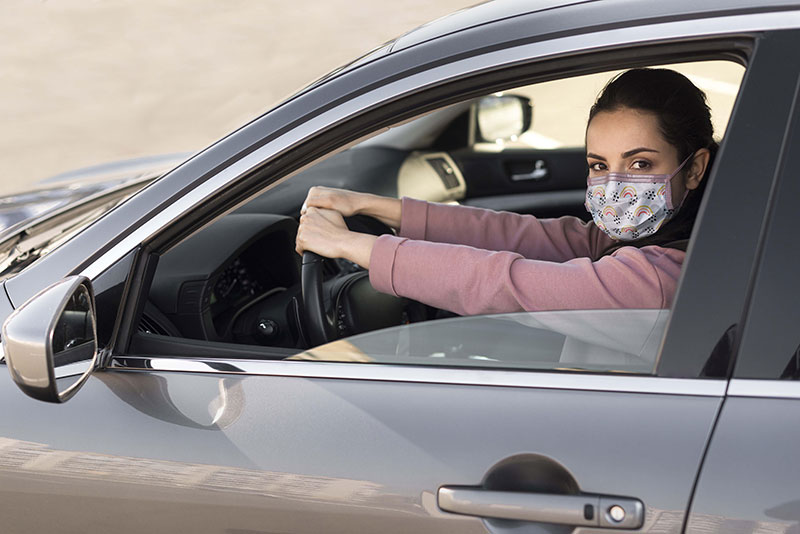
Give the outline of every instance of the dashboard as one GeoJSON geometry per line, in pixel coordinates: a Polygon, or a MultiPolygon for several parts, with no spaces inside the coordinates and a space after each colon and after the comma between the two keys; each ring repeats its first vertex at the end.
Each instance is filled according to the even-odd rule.
{"type": "Polygon", "coordinates": [[[300,259],[293,249],[298,223],[290,217],[265,214],[231,214],[183,241],[160,258],[154,274],[148,301],[162,313],[150,315],[149,322],[157,321],[160,314],[185,337],[205,340],[274,345],[291,347],[297,344],[296,318],[291,303],[299,293],[300,259]]]}

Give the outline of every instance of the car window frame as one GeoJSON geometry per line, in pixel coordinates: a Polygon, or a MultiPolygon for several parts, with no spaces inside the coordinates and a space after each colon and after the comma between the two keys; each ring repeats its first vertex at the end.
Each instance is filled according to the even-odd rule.
{"type": "MultiPolygon", "coordinates": [[[[165,248],[178,239],[175,237],[171,237],[163,234],[159,239],[152,242],[146,245],[146,249],[150,252],[156,252],[165,248]]],[[[559,78],[568,76],[573,74],[570,70],[559,72],[559,78]]],[[[125,348],[120,352],[124,355],[128,345],[118,345],[125,348]]],[[[674,57],[670,56],[669,60],[673,62],[674,57]]],[[[470,98],[474,96],[472,93],[468,93],[469,97],[470,98]]],[[[514,82],[509,81],[504,85],[507,85],[514,82]]],[[[659,367],[661,364],[661,357],[659,357],[659,367]]],[[[548,79],[552,79],[553,75],[550,75],[548,79]]],[[[135,325],[135,320],[130,323],[135,325]]],[[[657,370],[654,374],[658,375],[657,370]]],[[[606,70],[605,68],[600,70],[606,70]]]]}
{"type": "MultiPolygon", "coordinates": [[[[739,91],[726,136],[721,145],[689,244],[663,346],[658,375],[688,378],[710,376],[705,372],[713,358],[734,361],[736,346],[728,342],[731,330],[744,323],[746,299],[758,257],[758,244],[770,191],[778,173],[779,155],[793,103],[799,69],[796,64],[786,67],[787,46],[795,55],[796,63],[800,63],[800,30],[765,32],[759,39],[739,91]],[[742,197],[748,200],[748,210],[739,209],[742,197]],[[753,176],[766,176],[765,181],[754,180],[753,176]],[[768,109],[762,104],[770,101],[768,109]],[[702,268],[691,268],[698,263],[702,268]]],[[[721,365],[722,372],[714,372],[712,378],[728,378],[729,365],[721,365]]]]}
{"type": "MultiPolygon", "coordinates": [[[[333,149],[330,143],[311,148],[316,137],[307,132],[336,138],[339,148],[359,137],[353,130],[363,129],[366,123],[373,129],[410,117],[409,104],[414,104],[414,115],[452,102],[454,98],[450,90],[453,84],[463,84],[458,100],[525,83],[554,78],[547,69],[566,68],[572,73],[594,72],[637,63],[657,63],[661,57],[664,63],[699,58],[737,58],[744,62],[759,35],[726,29],[717,36],[710,36],[683,22],[671,22],[647,27],[663,30],[644,43],[634,37],[642,28],[629,28],[630,41],[619,40],[619,30],[565,39],[574,48],[564,47],[564,38],[487,52],[478,66],[471,64],[474,58],[458,59],[374,90],[375,103],[365,111],[351,109],[355,102],[339,103],[323,111],[339,110],[340,117],[350,117],[347,123],[327,117],[330,127],[319,130],[319,124],[309,124],[306,129],[291,130],[288,125],[272,136],[262,137],[257,149],[252,144],[197,178],[187,181],[186,175],[199,158],[192,159],[177,170],[181,178],[168,177],[155,183],[183,184],[175,194],[190,193],[192,204],[180,206],[179,220],[184,224],[165,224],[152,210],[139,220],[156,219],[159,231],[139,242],[136,231],[126,236],[133,246],[145,245],[144,257],[174,242],[184,235],[197,230],[213,218],[233,209],[256,191],[264,190],[264,182],[256,183],[265,169],[273,172],[272,179],[288,175],[333,149]],[[219,190],[227,187],[216,205],[202,207],[203,196],[219,190]],[[600,40],[595,49],[585,50],[588,38],[600,40]],[[195,188],[201,181],[207,186],[201,193],[195,188]],[[287,149],[300,152],[287,158],[287,149]],[[260,153],[274,151],[272,156],[265,158],[260,153]],[[637,42],[635,49],[629,46],[630,42],[637,42]]],[[[64,267],[52,267],[61,260],[81,258],[72,271],[94,276],[108,265],[98,260],[125,244],[125,239],[110,241],[87,259],[80,245],[96,233],[87,231],[46,258],[43,265],[37,265],[6,284],[13,301],[32,291],[36,272],[60,272],[64,267]]],[[[125,313],[128,320],[135,316],[137,298],[128,298],[141,292],[143,278],[136,278],[129,286],[130,290],[125,302],[125,313]]],[[[142,203],[153,196],[159,188],[152,186],[121,207],[142,203]]],[[[329,84],[324,84],[303,96],[315,97],[329,84]]],[[[268,119],[268,115],[236,133],[242,134],[261,120],[268,119]]],[[[128,339],[118,345],[124,355],[128,339]]],[[[292,102],[299,105],[304,98],[298,98],[292,102]]],[[[211,150],[227,143],[223,141],[214,146],[211,150]]],[[[118,208],[112,214],[126,211],[118,208]]]]}
{"type": "MultiPolygon", "coordinates": [[[[157,250],[158,247],[156,246],[151,245],[151,247],[153,250],[157,250]]],[[[563,75],[567,73],[561,73],[563,75]]],[[[166,241],[167,240],[163,241],[166,242],[166,241]]],[[[654,374],[656,374],[655,372],[654,374]]]]}
{"type": "MultiPolygon", "coordinates": [[[[777,179],[770,192],[770,201],[765,224],[760,239],[760,256],[750,291],[744,324],[738,343],[739,349],[732,375],[734,379],[764,381],[788,379],[783,373],[792,359],[796,360],[800,351],[800,337],[796,326],[800,323],[800,306],[797,300],[797,286],[793,270],[790,266],[800,264],[800,252],[795,233],[796,207],[792,201],[800,197],[800,181],[797,177],[800,172],[800,78],[798,75],[794,98],[794,103],[781,152],[777,179]]],[[[800,395],[800,386],[795,389],[800,395]]]]}

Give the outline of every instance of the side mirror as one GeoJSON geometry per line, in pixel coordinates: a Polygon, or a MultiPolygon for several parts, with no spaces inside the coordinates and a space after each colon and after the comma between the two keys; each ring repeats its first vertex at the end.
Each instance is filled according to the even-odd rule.
{"type": "Polygon", "coordinates": [[[477,101],[475,115],[476,119],[475,138],[476,142],[489,142],[493,143],[503,140],[514,140],[531,127],[533,116],[533,107],[530,99],[522,96],[497,94],[484,97],[477,101]]]}
{"type": "Polygon", "coordinates": [[[91,283],[85,276],[71,276],[47,288],[33,297],[9,316],[2,328],[2,342],[8,367],[13,379],[23,392],[34,398],[50,402],[65,402],[76,392],[95,367],[98,353],[97,346],[95,301],[91,283]]]}

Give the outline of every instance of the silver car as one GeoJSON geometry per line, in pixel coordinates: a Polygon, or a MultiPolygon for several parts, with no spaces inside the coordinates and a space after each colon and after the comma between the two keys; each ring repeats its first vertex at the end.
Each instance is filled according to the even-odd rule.
{"type": "MultiPolygon", "coordinates": [[[[320,80],[197,155],[133,163],[76,174],[0,204],[6,228],[0,235],[0,316],[7,373],[0,374],[0,532],[387,533],[798,532],[800,528],[800,468],[795,460],[800,424],[800,288],[795,271],[800,259],[794,231],[800,187],[800,2],[723,0],[658,2],[634,0],[509,2],[484,3],[411,32],[320,80]],[[455,317],[415,302],[377,294],[358,267],[343,260],[303,261],[293,250],[300,208],[309,187],[318,184],[551,216],[584,214],[586,168],[582,137],[590,99],[614,72],[635,66],[670,64],[708,92],[722,143],[691,241],[674,305],[666,310],[594,310],[455,317]]],[[[386,232],[374,219],[355,218],[348,222],[366,232],[386,232]]]]}

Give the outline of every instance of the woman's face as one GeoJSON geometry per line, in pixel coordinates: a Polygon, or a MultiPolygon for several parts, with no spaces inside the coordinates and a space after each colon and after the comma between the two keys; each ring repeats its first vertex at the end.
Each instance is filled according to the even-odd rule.
{"type": "MultiPolygon", "coordinates": [[[[659,130],[656,114],[626,107],[618,110],[597,113],[588,124],[586,136],[587,162],[589,169],[589,177],[599,176],[612,172],[635,174],[672,174],[680,164],[677,149],[665,140],[659,130]]],[[[687,189],[695,189],[701,180],[688,180],[690,174],[682,172],[671,180],[672,204],[678,206],[682,200],[687,189]]],[[[694,166],[687,164],[687,169],[694,166]]]]}

